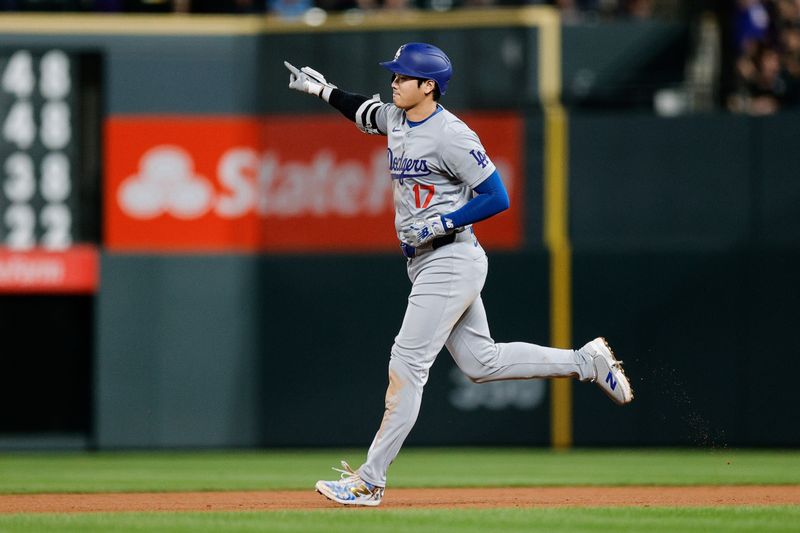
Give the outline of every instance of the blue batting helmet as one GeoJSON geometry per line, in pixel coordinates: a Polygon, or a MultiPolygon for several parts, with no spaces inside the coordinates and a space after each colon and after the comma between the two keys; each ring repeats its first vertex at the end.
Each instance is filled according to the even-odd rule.
{"type": "Polygon", "coordinates": [[[432,45],[424,43],[407,43],[400,47],[392,61],[383,62],[379,64],[393,73],[418,78],[435,80],[441,94],[445,94],[448,83],[452,75],[452,66],[449,58],[442,50],[432,45]]]}

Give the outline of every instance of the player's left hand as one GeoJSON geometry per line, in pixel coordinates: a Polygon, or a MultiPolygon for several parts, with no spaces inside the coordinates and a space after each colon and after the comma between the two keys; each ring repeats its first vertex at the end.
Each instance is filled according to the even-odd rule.
{"type": "Polygon", "coordinates": [[[317,96],[321,96],[323,89],[328,88],[332,89],[338,87],[326,81],[324,75],[307,66],[303,67],[299,69],[285,60],[284,63],[285,67],[290,71],[289,84],[289,88],[317,96]]]}
{"type": "Polygon", "coordinates": [[[403,242],[415,247],[420,247],[437,237],[444,235],[449,231],[445,226],[441,216],[437,215],[426,219],[417,219],[407,228],[402,232],[403,238],[403,242]]]}

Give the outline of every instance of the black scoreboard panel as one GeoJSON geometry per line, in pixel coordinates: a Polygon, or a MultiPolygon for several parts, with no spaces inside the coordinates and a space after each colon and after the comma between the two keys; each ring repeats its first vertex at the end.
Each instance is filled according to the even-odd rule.
{"type": "Polygon", "coordinates": [[[100,58],[95,54],[80,53],[63,49],[0,49],[0,185],[0,245],[10,250],[21,251],[35,249],[64,250],[78,242],[99,242],[99,220],[101,96],[100,58]]]}
{"type": "MultiPolygon", "coordinates": [[[[86,289],[76,293],[57,287],[35,287],[34,293],[20,288],[28,273],[18,271],[81,254],[87,249],[97,249],[100,243],[103,94],[101,54],[95,52],[54,47],[26,48],[0,47],[0,319],[6,333],[0,346],[0,403],[14,408],[0,410],[0,449],[6,440],[16,435],[91,435],[91,390],[94,341],[94,294],[86,289]]],[[[84,262],[73,268],[68,260],[64,271],[83,270],[84,262]]]]}

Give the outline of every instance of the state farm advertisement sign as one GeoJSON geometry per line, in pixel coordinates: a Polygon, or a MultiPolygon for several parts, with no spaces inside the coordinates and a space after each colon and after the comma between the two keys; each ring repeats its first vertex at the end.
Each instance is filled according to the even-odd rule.
{"type": "MultiPolygon", "coordinates": [[[[105,245],[109,250],[168,252],[260,251],[293,252],[353,252],[398,250],[393,221],[392,183],[388,170],[386,137],[365,135],[340,115],[278,117],[220,116],[114,116],[106,122],[105,245]]],[[[475,226],[479,238],[486,247],[511,249],[520,246],[522,213],[521,119],[510,113],[475,113],[462,116],[481,138],[488,153],[498,167],[511,197],[512,209],[475,226]]]]}

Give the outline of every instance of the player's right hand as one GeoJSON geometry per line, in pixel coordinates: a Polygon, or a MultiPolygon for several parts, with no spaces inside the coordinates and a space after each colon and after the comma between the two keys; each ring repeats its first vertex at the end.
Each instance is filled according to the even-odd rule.
{"type": "Polygon", "coordinates": [[[401,231],[401,241],[416,248],[419,248],[435,238],[446,234],[452,229],[452,225],[447,227],[441,216],[436,215],[425,219],[415,219],[410,226],[401,231]]]}
{"type": "Polygon", "coordinates": [[[333,90],[336,86],[328,82],[322,74],[311,68],[306,66],[299,69],[288,62],[284,60],[284,64],[290,73],[289,80],[289,88],[317,96],[323,97],[323,91],[327,88],[333,90]]]}

